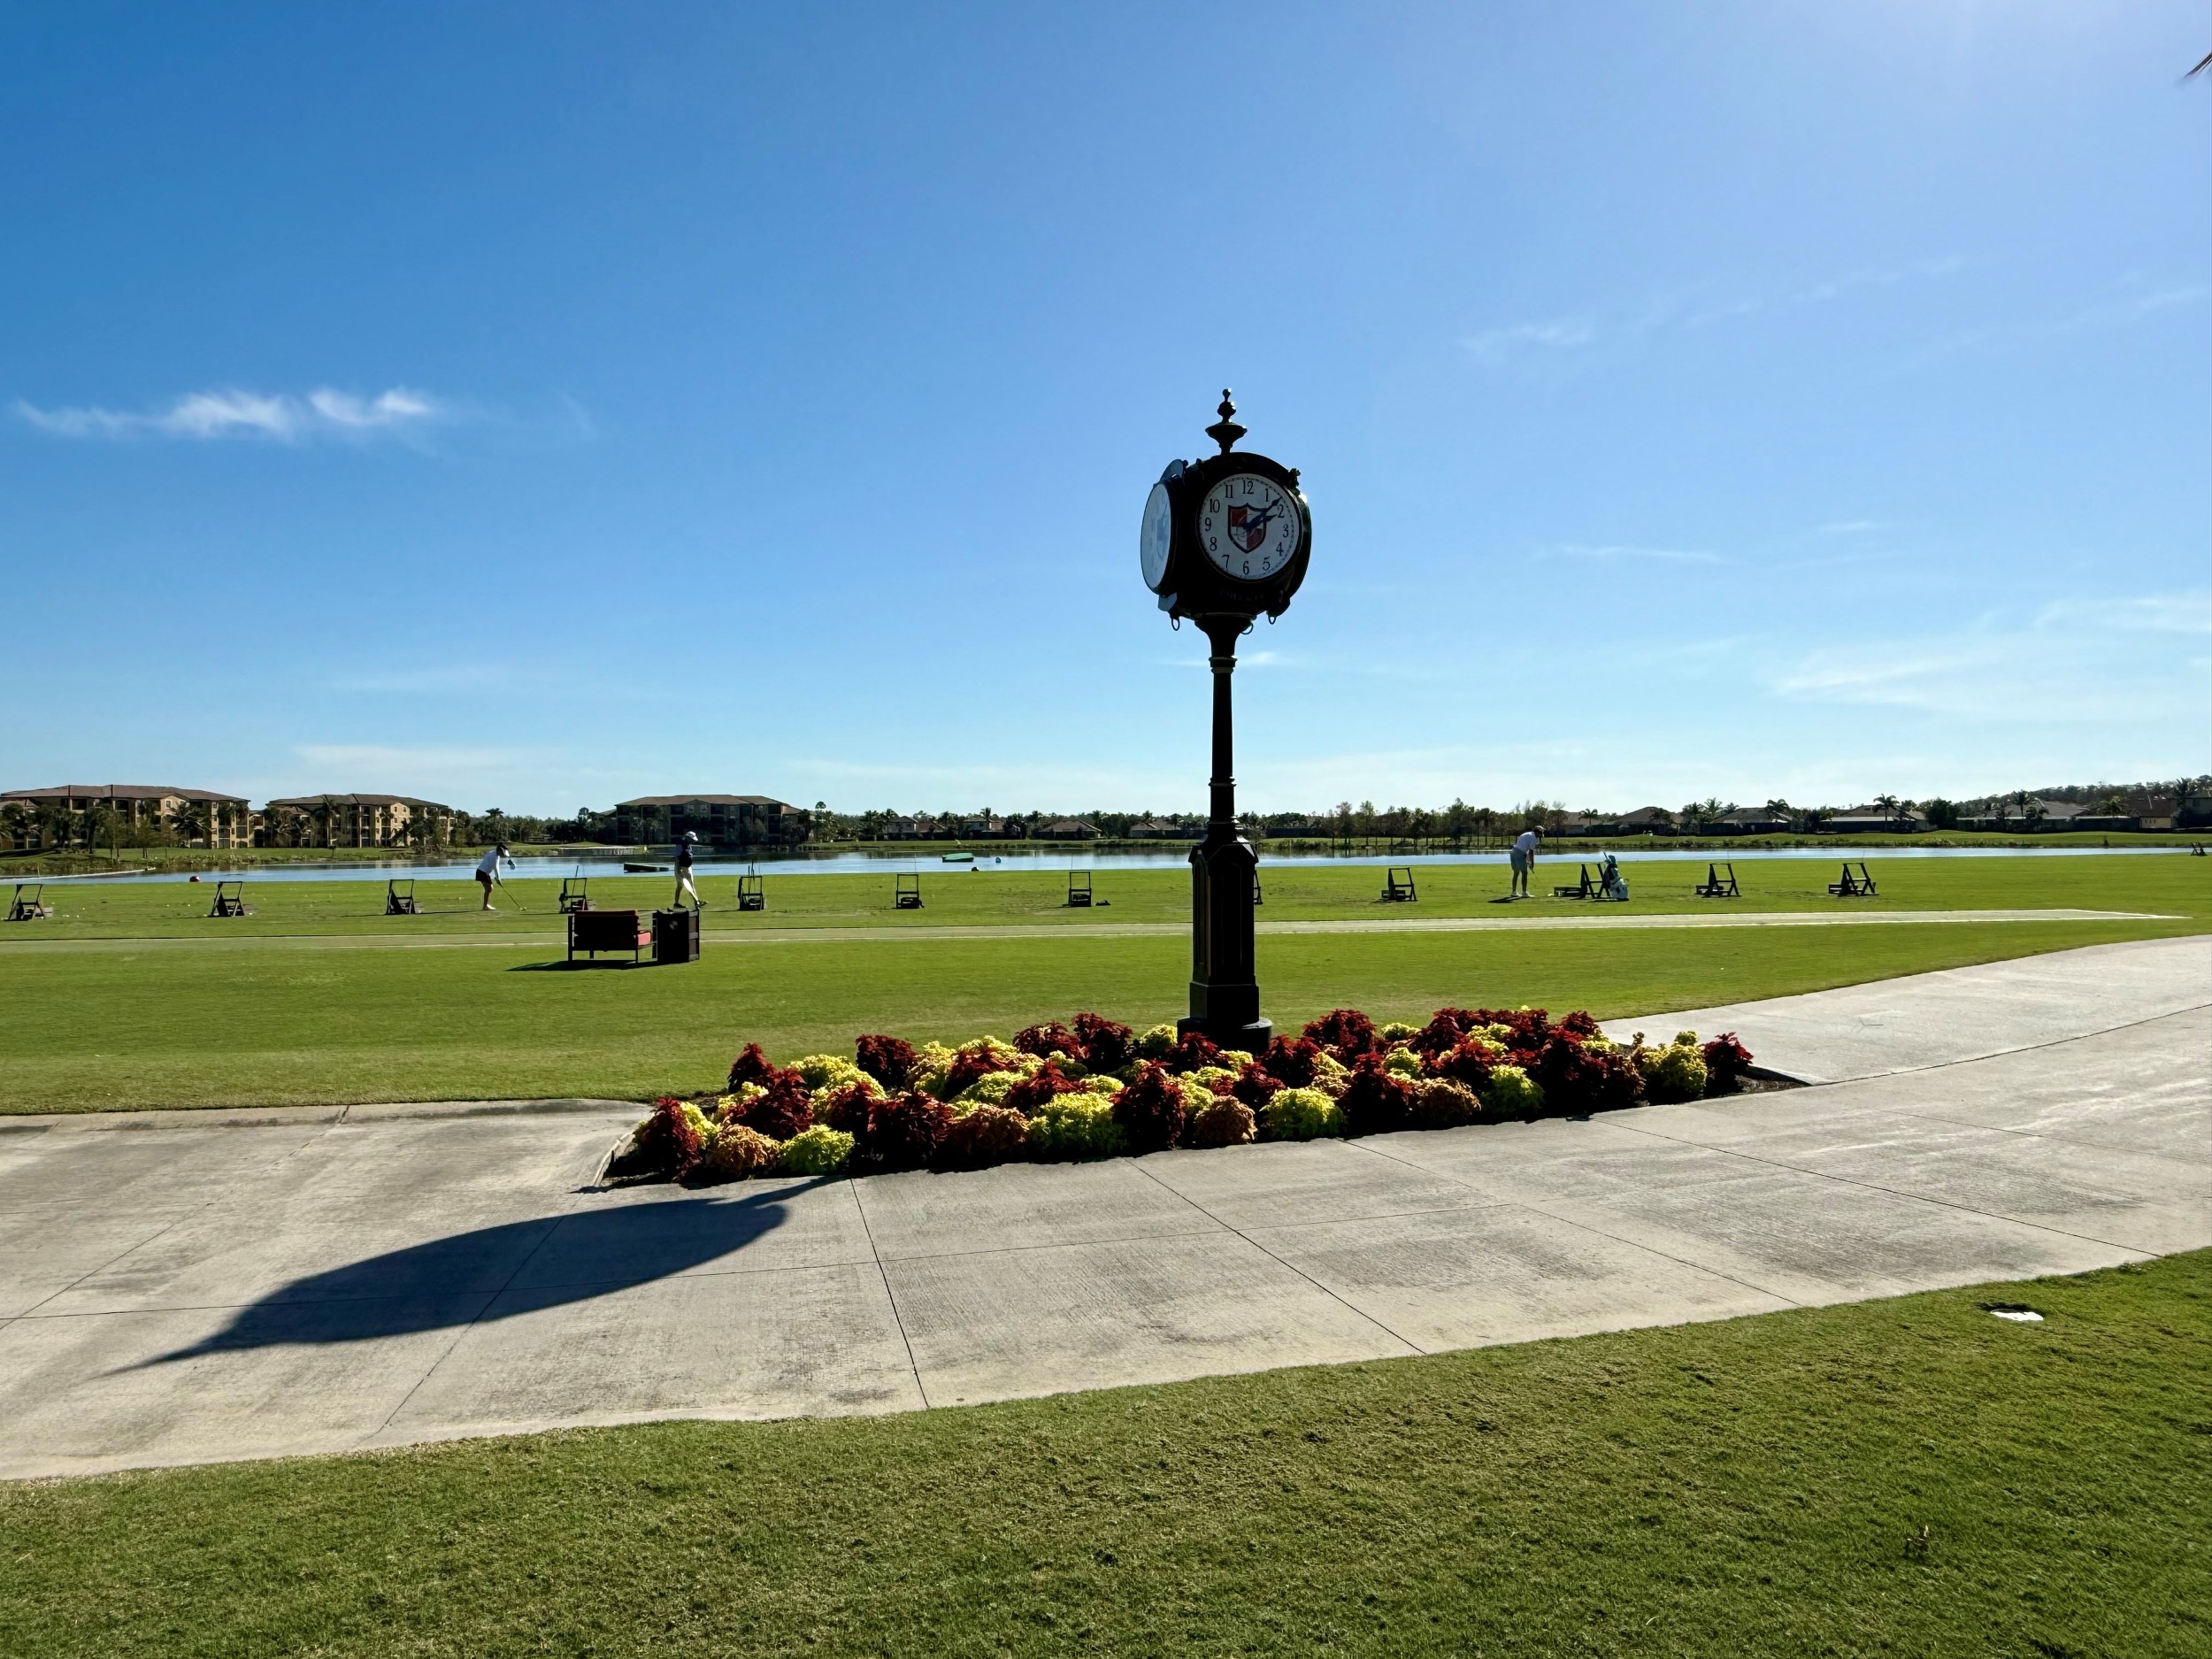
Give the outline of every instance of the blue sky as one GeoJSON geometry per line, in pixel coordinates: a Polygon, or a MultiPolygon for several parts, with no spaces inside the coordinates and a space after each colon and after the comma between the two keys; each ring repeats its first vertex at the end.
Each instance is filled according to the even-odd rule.
{"type": "Polygon", "coordinates": [[[1139,511],[1164,462],[1196,454],[1225,383],[1257,448],[1303,470],[1317,523],[1310,580],[1239,675],[1242,800],[1266,810],[1393,802],[1849,801],[2212,769],[2212,82],[2179,78],[2212,44],[2203,6],[1899,3],[1850,5],[1171,7],[30,7],[0,8],[0,559],[8,692],[0,787],[100,779],[205,785],[251,795],[372,788],[540,812],[694,787],[864,806],[1203,809],[1203,641],[1167,629],[1136,576],[1139,511]]]}

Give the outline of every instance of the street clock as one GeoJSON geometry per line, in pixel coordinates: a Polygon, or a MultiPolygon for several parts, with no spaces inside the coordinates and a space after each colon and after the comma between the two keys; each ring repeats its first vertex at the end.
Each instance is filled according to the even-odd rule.
{"type": "Polygon", "coordinates": [[[1255,967],[1254,905],[1257,894],[1256,852],[1237,828],[1234,798],[1232,683],[1237,640],[1261,613],[1273,619],[1286,611],[1304,578],[1310,553],[1311,519],[1295,471],[1263,456],[1233,451],[1247,429],[1234,422],[1234,404],[1225,388],[1216,424],[1206,429],[1220,453],[1194,463],[1171,461],[1148,495],[1141,525],[1141,572],[1171,619],[1191,618],[1209,637],[1213,682],[1212,767],[1209,824],[1204,838],[1190,855],[1193,877],[1192,972],[1188,1017],[1179,1022],[1179,1030],[1202,1032],[1219,1045],[1258,1054],[1272,1035],[1271,1023],[1261,1017],[1255,967]]]}
{"type": "Polygon", "coordinates": [[[1311,542],[1311,516],[1299,486],[1299,472],[1263,456],[1233,451],[1246,429],[1233,421],[1234,407],[1225,389],[1217,423],[1206,430],[1219,446],[1219,454],[1195,462],[1171,461],[1148,496],[1141,526],[1141,572],[1163,609],[1177,618],[1280,617],[1305,576],[1311,542]]]}

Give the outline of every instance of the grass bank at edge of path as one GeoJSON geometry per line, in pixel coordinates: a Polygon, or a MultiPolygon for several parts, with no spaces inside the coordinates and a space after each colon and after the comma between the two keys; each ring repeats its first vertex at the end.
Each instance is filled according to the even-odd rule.
{"type": "Polygon", "coordinates": [[[2207,1514],[2212,1510],[2212,1251],[2081,1276],[1533,1344],[865,1419],[670,1424],[0,1488],[0,1652],[47,1655],[513,1654],[964,1655],[1171,1652],[1607,1655],[2200,1655],[2212,1637],[2207,1514]],[[1982,1306],[1998,1296],[2045,1312],[2040,1325],[1997,1321],[1982,1306]]]}
{"type": "MultiPolygon", "coordinates": [[[[957,1041],[1093,1009],[1141,1026],[1182,1012],[1188,947],[1177,938],[1069,938],[767,945],[709,950],[699,963],[668,970],[546,972],[541,949],[281,950],[252,947],[0,953],[0,1115],[113,1109],[588,1095],[634,1099],[717,1087],[733,1053],[749,1040],[786,1061],[809,1052],[848,1053],[859,1032],[957,1041]]],[[[1946,924],[1939,926],[1274,936],[1262,941],[1266,1011],[1286,1030],[1337,1006],[1361,1006],[1378,1019],[1425,1019],[1438,1005],[1586,1007],[1603,1018],[1726,1003],[2193,928],[2189,924],[1946,924]]]]}

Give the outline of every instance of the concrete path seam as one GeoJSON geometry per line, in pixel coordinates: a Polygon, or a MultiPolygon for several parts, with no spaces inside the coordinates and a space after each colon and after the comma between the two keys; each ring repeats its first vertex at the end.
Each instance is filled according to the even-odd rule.
{"type": "Polygon", "coordinates": [[[1323,1293],[1360,1319],[1374,1326],[1416,1356],[1429,1352],[1404,1337],[1379,1319],[1277,1254],[1243,1231],[1225,1222],[1194,1200],[1171,1187],[1149,1171],[1143,1169],[1141,1158],[1132,1160],[1141,1173],[1170,1194],[1188,1204],[1226,1231],[1323,1293]]]}
{"type": "Polygon", "coordinates": [[[1823,1079],[1808,1087],[1832,1087],[1847,1083],[1918,1075],[2016,1055],[2038,1052],[2135,1029],[2163,1020],[2212,1009],[2212,1001],[2168,1010],[2134,1020],[2040,1041],[1909,1066],[1862,1074],[1856,1077],[1823,1079]]]}
{"type": "MultiPolygon", "coordinates": [[[[1502,1201],[1544,1216],[1555,1222],[1728,1282],[1780,1301],[1793,1308],[1805,1305],[1783,1293],[1756,1284],[1714,1266],[1659,1249],[1645,1241],[1626,1238],[1573,1217],[1558,1215],[1534,1200],[1502,1201]]],[[[1479,1194],[1483,1189],[1455,1175],[1425,1168],[1371,1146],[1354,1141],[1346,1143],[1373,1156],[1427,1176],[1448,1180],[1479,1194]]]]}
{"type": "MultiPolygon", "coordinates": [[[[1772,1169],[1798,1173],[1986,1220],[1994,1220],[2125,1251],[2139,1260],[2150,1259],[2150,1255],[2136,1247],[2008,1214],[1981,1210],[1972,1205],[1884,1186],[1878,1183],[1796,1164],[1778,1157],[1762,1156],[1733,1148],[1716,1148],[1631,1123],[1617,1125],[1649,1138],[1710,1151],[1721,1151],[1772,1169]]],[[[2126,1194],[2087,1184],[2093,1190],[2109,1193],[2114,1197],[2127,1197],[2126,1194]]]]}
{"type": "Polygon", "coordinates": [[[895,1291],[891,1286],[882,1256],[875,1243],[857,1184],[849,1179],[846,1184],[868,1241],[872,1257],[874,1262],[907,1356],[910,1369],[924,1409],[931,1409],[926,1385],[923,1381],[895,1291]]]}
{"type": "Polygon", "coordinates": [[[513,1285],[515,1279],[570,1217],[566,1215],[557,1217],[517,1263],[502,1283],[488,1294],[466,1322],[454,1328],[453,1336],[423,1370],[376,1429],[356,1439],[356,1448],[365,1447],[386,1432],[415,1395],[469,1333],[481,1323],[484,1313],[513,1285]]]}
{"type": "MultiPolygon", "coordinates": [[[[39,1309],[153,1243],[170,1232],[206,1212],[220,1201],[221,1194],[212,1194],[200,1204],[180,1212],[165,1224],[123,1250],[96,1265],[13,1316],[8,1323],[36,1314],[39,1309]]],[[[271,1171],[325,1138],[319,1133],[269,1160],[262,1172],[271,1171]]]]}

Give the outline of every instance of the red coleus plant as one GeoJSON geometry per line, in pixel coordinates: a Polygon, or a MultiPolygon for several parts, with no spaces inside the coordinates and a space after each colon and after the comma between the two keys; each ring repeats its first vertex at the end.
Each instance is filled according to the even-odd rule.
{"type": "Polygon", "coordinates": [[[987,1043],[979,1041],[963,1045],[956,1052],[942,1091],[948,1098],[956,1097],[982,1076],[1012,1069],[1011,1065],[994,1053],[987,1043]]]}
{"type": "Polygon", "coordinates": [[[1184,1033],[1171,1048],[1162,1063],[1170,1071],[1179,1075],[1205,1067],[1218,1065],[1222,1050],[1218,1046],[1201,1033],[1194,1031],[1184,1033]]]}
{"type": "Polygon", "coordinates": [[[1228,1094],[1255,1111],[1262,1110],[1286,1085],[1256,1061],[1245,1065],[1227,1088],[1228,1094]]]}
{"type": "Polygon", "coordinates": [[[875,1097],[862,1085],[855,1083],[838,1089],[828,1094],[815,1113],[816,1121],[843,1133],[858,1135],[864,1126],[868,1110],[875,1097]]]}
{"type": "Polygon", "coordinates": [[[1316,1064],[1322,1054],[1320,1045],[1310,1037],[1293,1038],[1279,1036],[1271,1041],[1259,1062],[1268,1074],[1287,1087],[1304,1087],[1312,1085],[1316,1064]]]}
{"type": "Polygon", "coordinates": [[[742,1084],[752,1083],[765,1085],[777,1068],[769,1061],[757,1041],[747,1045],[729,1068],[726,1088],[733,1093],[742,1084]]]}
{"type": "Polygon", "coordinates": [[[1342,1063],[1348,1064],[1359,1056],[1376,1049],[1379,1046],[1374,1025],[1363,1011],[1340,1008],[1305,1025],[1302,1035],[1328,1050],[1342,1063]]]}
{"type": "Polygon", "coordinates": [[[1085,1058],[1085,1047],[1080,1038],[1067,1025],[1056,1020],[1035,1025],[1018,1032],[1013,1041],[1014,1047],[1020,1052],[1042,1058],[1061,1056],[1079,1061],[1085,1058]]]}
{"type": "Polygon", "coordinates": [[[1740,1088],[1742,1078],[1752,1065],[1754,1056],[1733,1033],[1724,1033],[1700,1046],[1707,1069],[1706,1094],[1711,1095],[1734,1093],[1740,1088]]]}
{"type": "Polygon", "coordinates": [[[900,1091],[910,1084],[917,1055],[910,1043],[893,1036],[872,1034],[859,1036],[856,1045],[856,1061],[860,1070],[889,1091],[900,1091]]]}
{"type": "Polygon", "coordinates": [[[1456,1081],[1479,1091],[1489,1081],[1494,1064],[1487,1045],[1479,1039],[1465,1039],[1448,1051],[1432,1058],[1428,1068],[1433,1075],[1456,1081]]]}
{"type": "Polygon", "coordinates": [[[1088,1011],[1074,1016],[1073,1031],[1083,1046],[1080,1057],[1094,1071],[1118,1072],[1134,1059],[1134,1036],[1132,1027],[1088,1011]]]}
{"type": "Polygon", "coordinates": [[[1616,1109],[1634,1104],[1643,1094],[1642,1077],[1623,1050],[1592,1048],[1563,1032],[1548,1039],[1528,1068],[1531,1077],[1542,1087],[1548,1115],[1566,1115],[1616,1109]]]}
{"type": "Polygon", "coordinates": [[[1141,1154],[1173,1147],[1182,1132],[1187,1111],[1180,1083],[1164,1064],[1150,1061],[1142,1066],[1115,1099],[1112,1114],[1123,1131],[1130,1152],[1141,1154]]]}
{"type": "Polygon", "coordinates": [[[704,1141],[685,1110],[683,1101],[664,1095],[655,1102],[652,1114],[634,1133],[640,1162],[646,1169],[680,1177],[699,1161],[704,1141]]]}
{"type": "Polygon", "coordinates": [[[1419,1054],[1431,1058],[1448,1052],[1460,1044],[1470,1027],[1480,1022],[1476,1010],[1442,1007],[1437,1010],[1427,1024],[1409,1040],[1409,1046],[1419,1054]]]}
{"type": "Polygon", "coordinates": [[[882,1171],[918,1169],[928,1164],[955,1123],[949,1109],[943,1103],[920,1092],[909,1092],[872,1102],[856,1140],[855,1158],[863,1167],[882,1171]]]}
{"type": "Polygon", "coordinates": [[[1371,1054],[1361,1056],[1353,1067],[1353,1074],[1338,1103],[1344,1118],[1346,1134],[1355,1136],[1387,1133],[1406,1127],[1414,1101],[1413,1090],[1402,1078],[1386,1069],[1381,1055],[1371,1054]]]}
{"type": "Polygon", "coordinates": [[[979,1169],[1021,1159],[1026,1150],[1027,1119],[1018,1110],[985,1104],[977,1106],[952,1123],[936,1152],[934,1164],[941,1169],[979,1169]]]}
{"type": "Polygon", "coordinates": [[[814,1120],[810,1094],[803,1078],[796,1071],[784,1070],[774,1072],[766,1083],[767,1093],[739,1108],[734,1114],[735,1120],[777,1141],[787,1140],[811,1125],[814,1120]]]}
{"type": "Polygon", "coordinates": [[[1083,1083],[1062,1071],[1056,1059],[1048,1059],[1037,1072],[1010,1085],[1002,1103],[1010,1110],[1027,1114],[1056,1095],[1081,1091],[1083,1083]]]}

